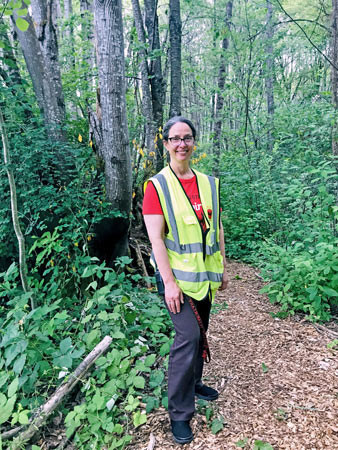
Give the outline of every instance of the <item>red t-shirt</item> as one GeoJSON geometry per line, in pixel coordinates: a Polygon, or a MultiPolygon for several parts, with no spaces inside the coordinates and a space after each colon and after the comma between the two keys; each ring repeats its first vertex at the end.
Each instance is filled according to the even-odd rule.
{"type": "MultiPolygon", "coordinates": [[[[196,176],[189,179],[179,179],[182,185],[182,186],[188,197],[204,230],[206,229],[206,227],[203,212],[202,204],[200,199],[197,185],[196,176]]],[[[149,182],[146,189],[144,196],[143,203],[143,215],[149,215],[158,214],[163,215],[163,211],[155,188],[152,182],[149,182]]]]}

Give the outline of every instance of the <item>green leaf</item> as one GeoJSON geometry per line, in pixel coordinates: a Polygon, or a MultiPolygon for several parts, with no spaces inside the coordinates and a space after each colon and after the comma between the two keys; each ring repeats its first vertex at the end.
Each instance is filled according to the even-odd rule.
{"type": "Polygon", "coordinates": [[[136,376],[133,381],[133,385],[137,388],[140,389],[144,389],[145,385],[145,381],[144,377],[140,376],[136,376]]]}
{"type": "Polygon", "coordinates": [[[6,404],[7,398],[4,394],[0,392],[0,408],[6,404]]]}
{"type": "Polygon", "coordinates": [[[68,337],[64,339],[60,342],[60,350],[62,353],[63,354],[67,353],[72,347],[72,342],[70,337],[68,337]]]}
{"type": "Polygon", "coordinates": [[[19,413],[19,422],[21,425],[25,425],[29,423],[29,419],[27,413],[29,412],[27,411],[23,411],[19,413]]]}
{"type": "Polygon", "coordinates": [[[88,347],[91,347],[93,343],[97,338],[99,335],[99,330],[95,329],[89,333],[89,334],[85,336],[85,340],[88,347]]]}
{"type": "Polygon", "coordinates": [[[19,380],[17,376],[11,383],[8,388],[8,395],[9,399],[11,397],[17,392],[19,380]]]}
{"type": "Polygon", "coordinates": [[[211,430],[213,434],[216,434],[223,429],[224,425],[224,419],[222,416],[219,418],[217,418],[213,420],[211,426],[211,430]]]}
{"type": "Polygon", "coordinates": [[[170,341],[168,341],[164,343],[160,348],[159,352],[161,356],[164,356],[168,354],[169,353],[171,344],[170,341]]]}
{"type": "Polygon", "coordinates": [[[267,373],[269,370],[269,368],[264,364],[266,363],[262,363],[262,369],[263,373],[267,373]]]}
{"type": "Polygon", "coordinates": [[[245,438],[242,440],[237,441],[235,445],[238,447],[243,448],[245,447],[248,441],[248,438],[245,438]]]}
{"type": "Polygon", "coordinates": [[[54,365],[55,365],[62,368],[62,367],[71,368],[72,366],[72,361],[73,361],[71,356],[68,352],[68,354],[57,357],[53,359],[53,361],[54,365]]]}
{"type": "Polygon", "coordinates": [[[154,363],[156,359],[156,355],[155,354],[151,354],[147,356],[144,362],[144,365],[147,367],[151,367],[154,363]]]}
{"type": "Polygon", "coordinates": [[[26,354],[22,354],[15,362],[13,366],[13,370],[16,375],[20,375],[20,374],[22,371],[26,361],[26,354]]]}
{"type": "Polygon", "coordinates": [[[141,425],[147,422],[147,418],[146,414],[143,414],[139,411],[138,411],[133,414],[133,423],[135,427],[136,428],[141,425]]]}
{"type": "Polygon", "coordinates": [[[10,417],[14,408],[17,396],[15,395],[14,395],[7,400],[6,405],[2,408],[0,410],[0,425],[6,422],[10,417]]]}
{"type": "Polygon", "coordinates": [[[270,444],[260,440],[255,440],[253,450],[274,450],[272,446],[270,444]]]}
{"type": "Polygon", "coordinates": [[[124,339],[126,337],[122,332],[117,330],[118,331],[113,332],[111,335],[112,338],[115,339],[124,339]]]}
{"type": "Polygon", "coordinates": [[[1,372],[0,375],[0,388],[6,383],[9,377],[9,374],[4,372],[1,372]]]}
{"type": "Polygon", "coordinates": [[[338,292],[335,290],[329,287],[325,286],[323,286],[322,289],[329,297],[338,297],[338,292]]]}
{"type": "MultiPolygon", "coordinates": [[[[16,10],[17,15],[20,16],[26,16],[28,13],[28,9],[26,8],[22,8],[24,9],[20,9],[16,10]]],[[[25,31],[24,29],[23,31],[25,31]]]]}

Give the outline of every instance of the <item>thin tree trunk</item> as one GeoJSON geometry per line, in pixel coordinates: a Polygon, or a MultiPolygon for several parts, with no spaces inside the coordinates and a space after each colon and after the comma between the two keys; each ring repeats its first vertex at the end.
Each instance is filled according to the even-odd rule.
{"type": "Polygon", "coordinates": [[[332,0],[333,11],[332,12],[332,53],[331,60],[332,58],[333,67],[331,64],[331,73],[332,95],[332,101],[335,111],[335,119],[334,123],[332,127],[332,151],[334,155],[338,155],[338,91],[338,71],[334,68],[338,66],[338,0],[332,0]]]}
{"type": "Polygon", "coordinates": [[[169,9],[170,7],[169,20],[170,46],[170,107],[169,116],[172,117],[177,115],[181,115],[181,41],[182,29],[180,11],[180,0],[169,0],[169,9]]]}
{"type": "MultiPolygon", "coordinates": [[[[20,276],[23,289],[26,293],[31,292],[28,281],[28,272],[26,260],[25,240],[20,226],[18,213],[16,187],[13,169],[11,167],[11,161],[10,157],[9,146],[5,124],[4,117],[0,108],[0,130],[2,137],[4,161],[9,182],[11,203],[11,207],[13,226],[17,238],[19,250],[19,264],[20,276]]],[[[31,293],[31,305],[32,311],[35,307],[33,293],[31,293]]]]}
{"type": "MultiPolygon", "coordinates": [[[[100,152],[103,156],[105,164],[106,195],[113,209],[125,213],[128,221],[131,207],[132,179],[126,109],[125,88],[125,69],[122,12],[121,0],[94,0],[94,11],[95,33],[97,40],[97,46],[99,81],[102,117],[102,148],[100,152]]],[[[125,255],[128,248],[128,229],[125,229],[123,245],[125,255]]]]}
{"type": "MultiPolygon", "coordinates": [[[[222,125],[223,119],[222,114],[224,102],[224,96],[223,98],[226,73],[226,68],[225,53],[229,46],[229,39],[227,35],[222,42],[222,52],[220,58],[220,62],[218,78],[218,83],[217,81],[218,88],[216,104],[215,115],[214,140],[214,151],[213,172],[214,176],[219,177],[219,167],[221,151],[221,141],[222,125]]],[[[230,23],[232,16],[233,1],[228,1],[226,7],[225,26],[226,30],[230,31],[230,23]]]]}
{"type": "MultiPolygon", "coordinates": [[[[156,125],[158,136],[163,125],[164,87],[160,52],[161,48],[159,34],[157,8],[158,0],[144,0],[145,8],[145,22],[148,33],[148,37],[150,52],[157,51],[159,55],[151,58],[149,74],[150,73],[151,92],[154,118],[156,125]]],[[[163,167],[163,146],[162,139],[158,139],[156,145],[156,151],[155,168],[156,172],[160,171],[163,167]]]]}
{"type": "Polygon", "coordinates": [[[154,140],[156,135],[156,128],[154,120],[150,85],[146,49],[146,42],[142,16],[140,6],[138,0],[132,0],[133,13],[139,42],[141,44],[139,49],[140,61],[142,92],[142,101],[143,113],[146,121],[145,126],[146,130],[145,134],[146,146],[149,154],[154,155],[150,159],[154,162],[155,150],[155,144],[154,140]]]}
{"type": "Polygon", "coordinates": [[[273,45],[272,41],[273,37],[273,6],[270,0],[267,0],[266,32],[266,50],[267,54],[266,63],[266,67],[267,73],[265,78],[265,82],[267,101],[268,125],[268,147],[270,151],[273,149],[274,143],[274,64],[273,45]]]}

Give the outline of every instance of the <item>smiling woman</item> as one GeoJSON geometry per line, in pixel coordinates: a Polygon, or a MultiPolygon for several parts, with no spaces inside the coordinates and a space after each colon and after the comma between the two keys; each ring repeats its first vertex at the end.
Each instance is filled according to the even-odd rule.
{"type": "Polygon", "coordinates": [[[201,381],[204,361],[210,355],[206,337],[211,305],[217,289],[226,289],[228,282],[225,258],[223,229],[220,220],[219,189],[219,180],[191,169],[190,162],[197,132],[190,120],[177,115],[166,123],[163,132],[163,143],[170,156],[170,164],[146,183],[143,207],[144,218],[152,248],[152,262],[159,278],[163,280],[165,304],[171,317],[176,333],[170,352],[168,382],[168,406],[174,440],[181,444],[189,442],[194,438],[189,424],[195,410],[195,396],[207,400],[216,400],[219,393],[214,389],[204,385],[201,381]]]}

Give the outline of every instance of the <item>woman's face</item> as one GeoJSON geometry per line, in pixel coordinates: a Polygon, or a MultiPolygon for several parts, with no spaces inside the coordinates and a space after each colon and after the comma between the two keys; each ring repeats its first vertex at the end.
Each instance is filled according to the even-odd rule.
{"type": "Polygon", "coordinates": [[[194,141],[193,134],[191,128],[187,124],[182,122],[175,123],[171,128],[170,127],[168,141],[164,141],[164,146],[168,151],[170,155],[171,161],[181,162],[184,161],[189,161],[192,154],[194,145],[194,141]],[[175,142],[175,137],[178,142],[175,142]],[[183,140],[185,138],[186,142],[183,140]]]}

